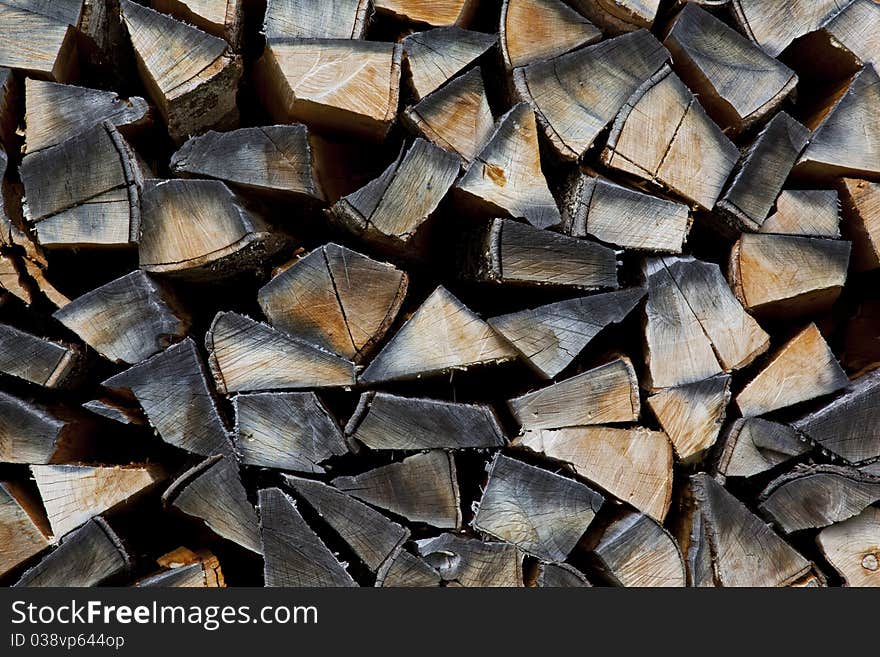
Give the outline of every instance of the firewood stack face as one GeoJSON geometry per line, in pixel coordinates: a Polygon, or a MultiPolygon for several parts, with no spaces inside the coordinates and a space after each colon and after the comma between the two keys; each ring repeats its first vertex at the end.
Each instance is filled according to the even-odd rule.
{"type": "Polygon", "coordinates": [[[677,586],[880,586],[880,76],[880,3],[875,0],[268,0],[265,4],[238,0],[0,0],[0,585],[504,587],[677,586]]]}

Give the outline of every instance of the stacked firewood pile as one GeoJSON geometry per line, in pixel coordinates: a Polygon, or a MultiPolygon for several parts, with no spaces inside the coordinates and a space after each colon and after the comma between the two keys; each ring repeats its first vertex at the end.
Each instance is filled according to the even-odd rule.
{"type": "Polygon", "coordinates": [[[874,0],[199,0],[0,0],[0,583],[9,585],[272,586],[859,586],[880,584],[880,321],[880,4],[874,0]]]}

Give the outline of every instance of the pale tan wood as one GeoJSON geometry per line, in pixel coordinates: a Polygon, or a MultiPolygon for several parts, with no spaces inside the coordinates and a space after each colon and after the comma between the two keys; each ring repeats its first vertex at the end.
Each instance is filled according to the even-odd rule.
{"type": "Polygon", "coordinates": [[[33,293],[22,276],[21,267],[16,258],[8,254],[0,253],[0,290],[13,296],[20,300],[26,305],[30,305],[34,299],[33,293]]]}
{"type": "MultiPolygon", "coordinates": [[[[758,232],[807,236],[836,238],[840,237],[839,195],[833,190],[783,190],[776,201],[776,212],[766,219],[758,232]]],[[[846,196],[844,191],[841,196],[844,200],[846,196]]],[[[857,247],[854,243],[853,249],[855,253],[857,247]]]]}
{"type": "Polygon", "coordinates": [[[27,274],[34,283],[37,289],[48,301],[54,308],[62,308],[70,302],[70,299],[56,289],[46,278],[46,270],[44,266],[26,256],[22,261],[25,270],[27,274]]]}
{"type": "Polygon", "coordinates": [[[267,0],[263,30],[268,39],[283,38],[323,38],[356,39],[363,38],[370,9],[369,0],[267,0]]]}
{"type": "Polygon", "coordinates": [[[718,459],[717,470],[721,475],[732,477],[751,477],[765,472],[794,458],[810,451],[809,443],[792,427],[760,418],[742,418],[734,421],[726,431],[723,449],[718,459]]]}
{"type": "Polygon", "coordinates": [[[658,14],[661,0],[574,0],[574,4],[581,9],[585,15],[597,25],[601,27],[606,34],[617,35],[642,28],[651,28],[658,14]]]}
{"type": "Polygon", "coordinates": [[[842,577],[847,585],[853,587],[880,587],[880,508],[868,507],[859,515],[826,528],[818,534],[816,541],[826,558],[842,577]]]}
{"type": "Polygon", "coordinates": [[[173,16],[184,22],[191,24],[210,34],[224,39],[237,49],[241,43],[245,10],[248,0],[154,0],[151,4],[153,9],[173,16]]]}
{"type": "Polygon", "coordinates": [[[374,0],[373,5],[378,12],[392,15],[392,16],[415,23],[422,23],[434,26],[467,25],[477,8],[477,0],[433,0],[429,4],[421,0],[374,0]]]}
{"type": "Polygon", "coordinates": [[[14,487],[5,482],[0,482],[0,575],[4,575],[51,545],[47,529],[42,528],[43,523],[33,517],[34,505],[18,495],[14,487]]]}
{"type": "Polygon", "coordinates": [[[0,66],[21,70],[48,79],[63,82],[71,81],[78,73],[76,50],[76,30],[82,16],[82,0],[54,0],[47,2],[40,0],[4,0],[0,5],[0,66]]]}
{"type": "Polygon", "coordinates": [[[848,236],[853,240],[852,263],[856,271],[865,271],[880,268],[880,184],[857,179],[843,178],[838,184],[843,210],[844,223],[848,236]]]}
{"type": "Polygon", "coordinates": [[[195,552],[185,547],[180,547],[159,557],[156,561],[159,565],[168,570],[139,581],[135,586],[190,587],[209,588],[221,588],[226,586],[220,563],[216,556],[207,550],[200,550],[195,552]]]}
{"type": "Polygon", "coordinates": [[[657,522],[649,516],[628,511],[623,516],[616,519],[605,529],[599,541],[592,551],[599,562],[600,570],[614,585],[627,587],[657,587],[666,588],[687,586],[685,565],[675,539],[657,522]]]}
{"type": "Polygon", "coordinates": [[[418,32],[404,38],[402,42],[404,59],[409,73],[410,84],[416,100],[420,100],[439,88],[491,48],[497,41],[495,36],[483,33],[466,30],[454,26],[437,28],[423,32],[418,32]]]}

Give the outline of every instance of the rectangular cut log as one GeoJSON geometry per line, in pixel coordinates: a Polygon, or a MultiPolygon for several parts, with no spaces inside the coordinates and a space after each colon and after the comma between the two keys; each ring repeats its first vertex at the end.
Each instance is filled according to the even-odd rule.
{"type": "Polygon", "coordinates": [[[326,38],[343,39],[363,39],[370,10],[369,0],[267,0],[263,31],[268,39],[285,38],[293,39],[297,38],[310,39],[326,38]]]}
{"type": "MultiPolygon", "coordinates": [[[[840,237],[839,195],[833,190],[783,190],[776,201],[776,212],[766,219],[758,232],[836,238],[840,237]]],[[[841,193],[842,200],[846,198],[846,192],[841,193]]]]}

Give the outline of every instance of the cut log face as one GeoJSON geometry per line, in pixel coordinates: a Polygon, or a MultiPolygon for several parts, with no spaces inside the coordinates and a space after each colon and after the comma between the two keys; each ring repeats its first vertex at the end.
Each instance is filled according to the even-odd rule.
{"type": "Polygon", "coordinates": [[[285,38],[293,39],[297,38],[310,39],[326,38],[341,39],[359,39],[363,38],[370,9],[369,0],[267,0],[263,31],[268,39],[285,38]]]}
{"type": "Polygon", "coordinates": [[[185,338],[191,320],[167,290],[143,272],[138,270],[104,285],[72,301],[52,316],[108,360],[120,363],[137,364],[156,354],[174,342],[185,338]]]}
{"type": "Polygon", "coordinates": [[[411,84],[415,99],[419,100],[438,89],[493,46],[498,39],[493,35],[465,30],[454,26],[437,28],[423,32],[418,32],[407,37],[402,41],[404,56],[408,66],[411,84]]]}
{"type": "Polygon", "coordinates": [[[289,496],[277,488],[259,490],[260,528],[262,540],[262,553],[264,557],[264,582],[267,587],[352,587],[357,585],[345,569],[312,529],[307,525],[289,496]]]}
{"type": "Polygon", "coordinates": [[[729,278],[731,286],[743,306],[751,312],[766,315],[805,315],[825,311],[836,301],[846,281],[851,244],[846,241],[779,235],[744,233],[731,251],[729,278]]]}
{"type": "Polygon", "coordinates": [[[564,563],[555,564],[540,562],[535,566],[534,571],[527,580],[527,586],[543,588],[567,588],[588,587],[592,586],[584,574],[568,564],[564,563]]]}
{"type": "Polygon", "coordinates": [[[278,122],[286,123],[299,121],[316,128],[342,132],[369,139],[383,140],[395,119],[399,95],[402,47],[398,44],[342,39],[300,39],[278,38],[268,40],[265,52],[257,65],[267,106],[278,122]]]}
{"type": "Polygon", "coordinates": [[[685,565],[675,539],[655,520],[643,514],[629,512],[610,524],[593,550],[604,576],[617,586],[630,587],[686,587],[686,576],[685,565]]]}
{"type": "Polygon", "coordinates": [[[285,483],[306,501],[330,527],[338,535],[349,545],[357,556],[371,571],[376,572],[388,559],[393,559],[410,534],[408,530],[356,499],[326,484],[319,482],[285,475],[283,479],[285,483]]]}
{"type": "Polygon", "coordinates": [[[240,44],[246,0],[224,0],[219,2],[212,0],[153,0],[152,7],[158,11],[172,15],[182,21],[191,24],[208,33],[224,39],[237,49],[240,44]]]}
{"type": "Polygon", "coordinates": [[[625,290],[572,299],[489,319],[488,324],[515,348],[539,375],[547,379],[552,379],[569,366],[578,355],[598,334],[610,325],[622,322],[634,309],[645,295],[644,288],[633,288],[625,290]]]}
{"type": "Polygon", "coordinates": [[[338,477],[330,483],[338,489],[374,506],[385,509],[414,522],[424,523],[442,529],[456,529],[460,527],[462,519],[458,486],[454,461],[452,455],[439,450],[435,450],[408,457],[397,463],[379,467],[359,475],[338,477]]]}
{"type": "Polygon", "coordinates": [[[126,572],[131,567],[131,559],[120,539],[108,524],[99,515],[64,538],[57,549],[24,573],[15,585],[17,587],[95,587],[108,579],[126,572]]]}
{"type": "Polygon", "coordinates": [[[427,4],[420,0],[374,0],[373,5],[378,12],[392,15],[397,18],[413,23],[437,26],[463,25],[467,24],[476,8],[478,3],[474,0],[436,0],[427,4]]]}
{"type": "Polygon", "coordinates": [[[828,561],[837,571],[849,587],[880,587],[880,510],[876,507],[869,507],[857,516],[823,529],[817,536],[817,543],[828,561]]]}
{"type": "Polygon", "coordinates": [[[0,575],[4,575],[29,559],[46,549],[50,544],[50,540],[28,511],[29,506],[25,501],[18,498],[6,483],[0,482],[0,540],[0,575]]]}
{"type": "Polygon", "coordinates": [[[835,392],[845,387],[849,380],[815,324],[811,324],[779,349],[772,359],[746,386],[736,397],[737,406],[744,417],[758,416],[808,400],[835,392]]]}
{"type": "Polygon", "coordinates": [[[348,450],[339,426],[314,393],[260,393],[235,395],[232,400],[235,411],[236,423],[234,436],[236,449],[242,463],[248,465],[311,473],[324,473],[324,468],[320,464],[331,457],[346,454],[348,450]]]}
{"type": "Polygon", "coordinates": [[[825,527],[860,514],[865,508],[880,500],[880,478],[854,468],[828,465],[801,466],[771,482],[762,494],[758,510],[776,524],[787,534],[801,530],[825,527]]]}
{"type": "Polygon", "coordinates": [[[603,503],[603,497],[581,483],[498,454],[490,466],[488,481],[473,522],[474,529],[512,544],[529,554],[551,562],[563,562],[585,532],[603,503]]]}
{"type": "Polygon", "coordinates": [[[83,408],[88,411],[103,418],[125,425],[143,425],[147,424],[146,420],[142,413],[137,409],[128,406],[115,399],[103,398],[89,401],[81,405],[83,408]]]}
{"type": "Polygon", "coordinates": [[[778,60],[766,53],[744,36],[704,9],[689,2],[676,18],[664,42],[672,54],[676,70],[695,92],[711,117],[724,128],[738,132],[762,121],[776,111],[779,106],[794,89],[798,80],[797,75],[778,60]],[[746,78],[749,84],[742,84],[746,78]]]}
{"type": "Polygon", "coordinates": [[[623,357],[573,377],[508,401],[511,412],[524,430],[534,430],[638,421],[640,410],[637,376],[629,359],[623,357]]]}
{"type": "MultiPolygon", "coordinates": [[[[840,238],[839,198],[835,190],[783,190],[776,202],[776,212],[765,220],[758,232],[819,237],[840,238]]],[[[854,243],[854,253],[857,248],[854,243]]],[[[845,193],[841,196],[846,197],[845,193]]]]}
{"type": "Polygon", "coordinates": [[[103,382],[104,386],[110,389],[130,391],[141,405],[149,421],[165,442],[195,454],[210,455],[229,452],[231,448],[228,436],[207,383],[203,366],[194,342],[188,338],[182,342],[139,364],[103,382]]]}
{"type": "Polygon", "coordinates": [[[189,140],[171,157],[171,170],[180,175],[218,179],[246,190],[266,194],[277,194],[309,202],[321,202],[324,198],[318,181],[307,129],[304,125],[275,125],[239,129],[228,132],[209,132],[189,140]]]}
{"type": "Polygon", "coordinates": [[[441,286],[436,289],[379,353],[360,376],[360,382],[368,384],[390,381],[411,379],[484,364],[503,362],[515,358],[517,354],[489,326],[441,286]]]}
{"type": "Polygon", "coordinates": [[[618,261],[615,251],[598,243],[536,228],[516,221],[504,219],[494,219],[487,227],[478,246],[479,251],[473,261],[469,264],[471,275],[481,281],[494,283],[542,287],[565,287],[587,290],[613,289],[619,287],[617,272],[618,261]]]}
{"type": "Polygon", "coordinates": [[[698,460],[715,444],[725,419],[726,409],[730,399],[730,376],[720,375],[698,382],[664,389],[648,398],[647,403],[671,441],[680,460],[687,462],[698,460]]]}
{"type": "Polygon", "coordinates": [[[0,391],[0,463],[45,464],[51,462],[60,448],[64,449],[65,438],[72,431],[72,427],[64,420],[45,409],[0,391]]]}
{"type": "Polygon", "coordinates": [[[50,3],[39,0],[4,0],[0,5],[0,60],[0,66],[21,70],[41,77],[59,82],[65,82],[77,75],[76,56],[76,31],[82,15],[83,0],[54,0],[50,3]]]}
{"type": "Polygon", "coordinates": [[[182,142],[190,135],[219,124],[237,122],[236,92],[242,71],[241,59],[234,55],[226,41],[166,15],[141,6],[129,0],[120,0],[121,13],[131,39],[141,77],[153,101],[157,105],[167,124],[169,134],[176,142],[182,142]]]}
{"type": "Polygon", "coordinates": [[[867,181],[845,178],[840,181],[839,187],[843,210],[845,226],[848,235],[853,241],[852,263],[857,271],[866,271],[880,268],[880,183],[872,183],[867,181]]]}
{"type": "Polygon", "coordinates": [[[528,431],[513,444],[570,465],[576,473],[642,512],[662,522],[668,511],[672,495],[673,473],[673,450],[668,438],[664,432],[651,431],[640,427],[626,429],[595,426],[591,427],[574,427],[551,430],[528,431]]]}
{"type": "Polygon", "coordinates": [[[514,72],[514,84],[519,98],[530,103],[537,113],[539,123],[557,154],[566,160],[575,160],[583,155],[636,90],[660,70],[670,53],[646,29],[618,37],[549,60],[537,62],[514,72]]]}
{"type": "Polygon", "coordinates": [[[507,588],[523,586],[522,554],[514,545],[498,542],[488,542],[455,534],[446,533],[434,538],[423,539],[417,542],[418,550],[425,561],[436,569],[447,584],[465,587],[503,587],[507,588]]]}
{"type": "Polygon", "coordinates": [[[760,418],[744,418],[735,420],[727,430],[717,468],[719,474],[730,477],[751,477],[762,473],[810,451],[810,447],[793,428],[760,418]]]}
{"type": "Polygon", "coordinates": [[[156,560],[165,570],[140,580],[133,585],[137,587],[190,588],[221,588],[226,586],[219,560],[207,550],[194,553],[186,548],[179,548],[156,560]]]}
{"type": "Polygon", "coordinates": [[[357,409],[346,427],[346,436],[374,450],[408,450],[441,449],[495,448],[506,445],[505,435],[492,408],[488,405],[464,404],[421,398],[403,397],[381,392],[362,393],[357,409]]]}
{"type": "Polygon", "coordinates": [[[46,465],[32,465],[31,471],[40,493],[53,534],[57,540],[95,516],[110,511],[161,482],[165,477],[161,467],[153,465],[109,466],[46,465]]]}
{"type": "Polygon", "coordinates": [[[43,387],[52,388],[62,387],[70,378],[78,364],[79,357],[77,352],[73,347],[60,343],[44,339],[5,324],[0,324],[0,372],[4,373],[43,387]]]}
{"type": "Polygon", "coordinates": [[[865,64],[872,64],[876,67],[880,65],[880,46],[873,37],[880,28],[880,8],[874,0],[852,0],[824,26],[823,31],[827,33],[835,46],[839,44],[849,51],[865,64]]]}
{"type": "Polygon", "coordinates": [[[380,587],[416,588],[421,587],[439,587],[442,581],[439,573],[422,559],[404,550],[400,550],[381,567],[377,574],[375,586],[380,587]]]}
{"type": "Polygon", "coordinates": [[[380,262],[341,246],[330,243],[308,254],[270,280],[257,294],[260,306],[273,327],[346,358],[359,360],[384,337],[396,318],[405,297],[408,285],[408,276],[391,264],[380,262]]]}

